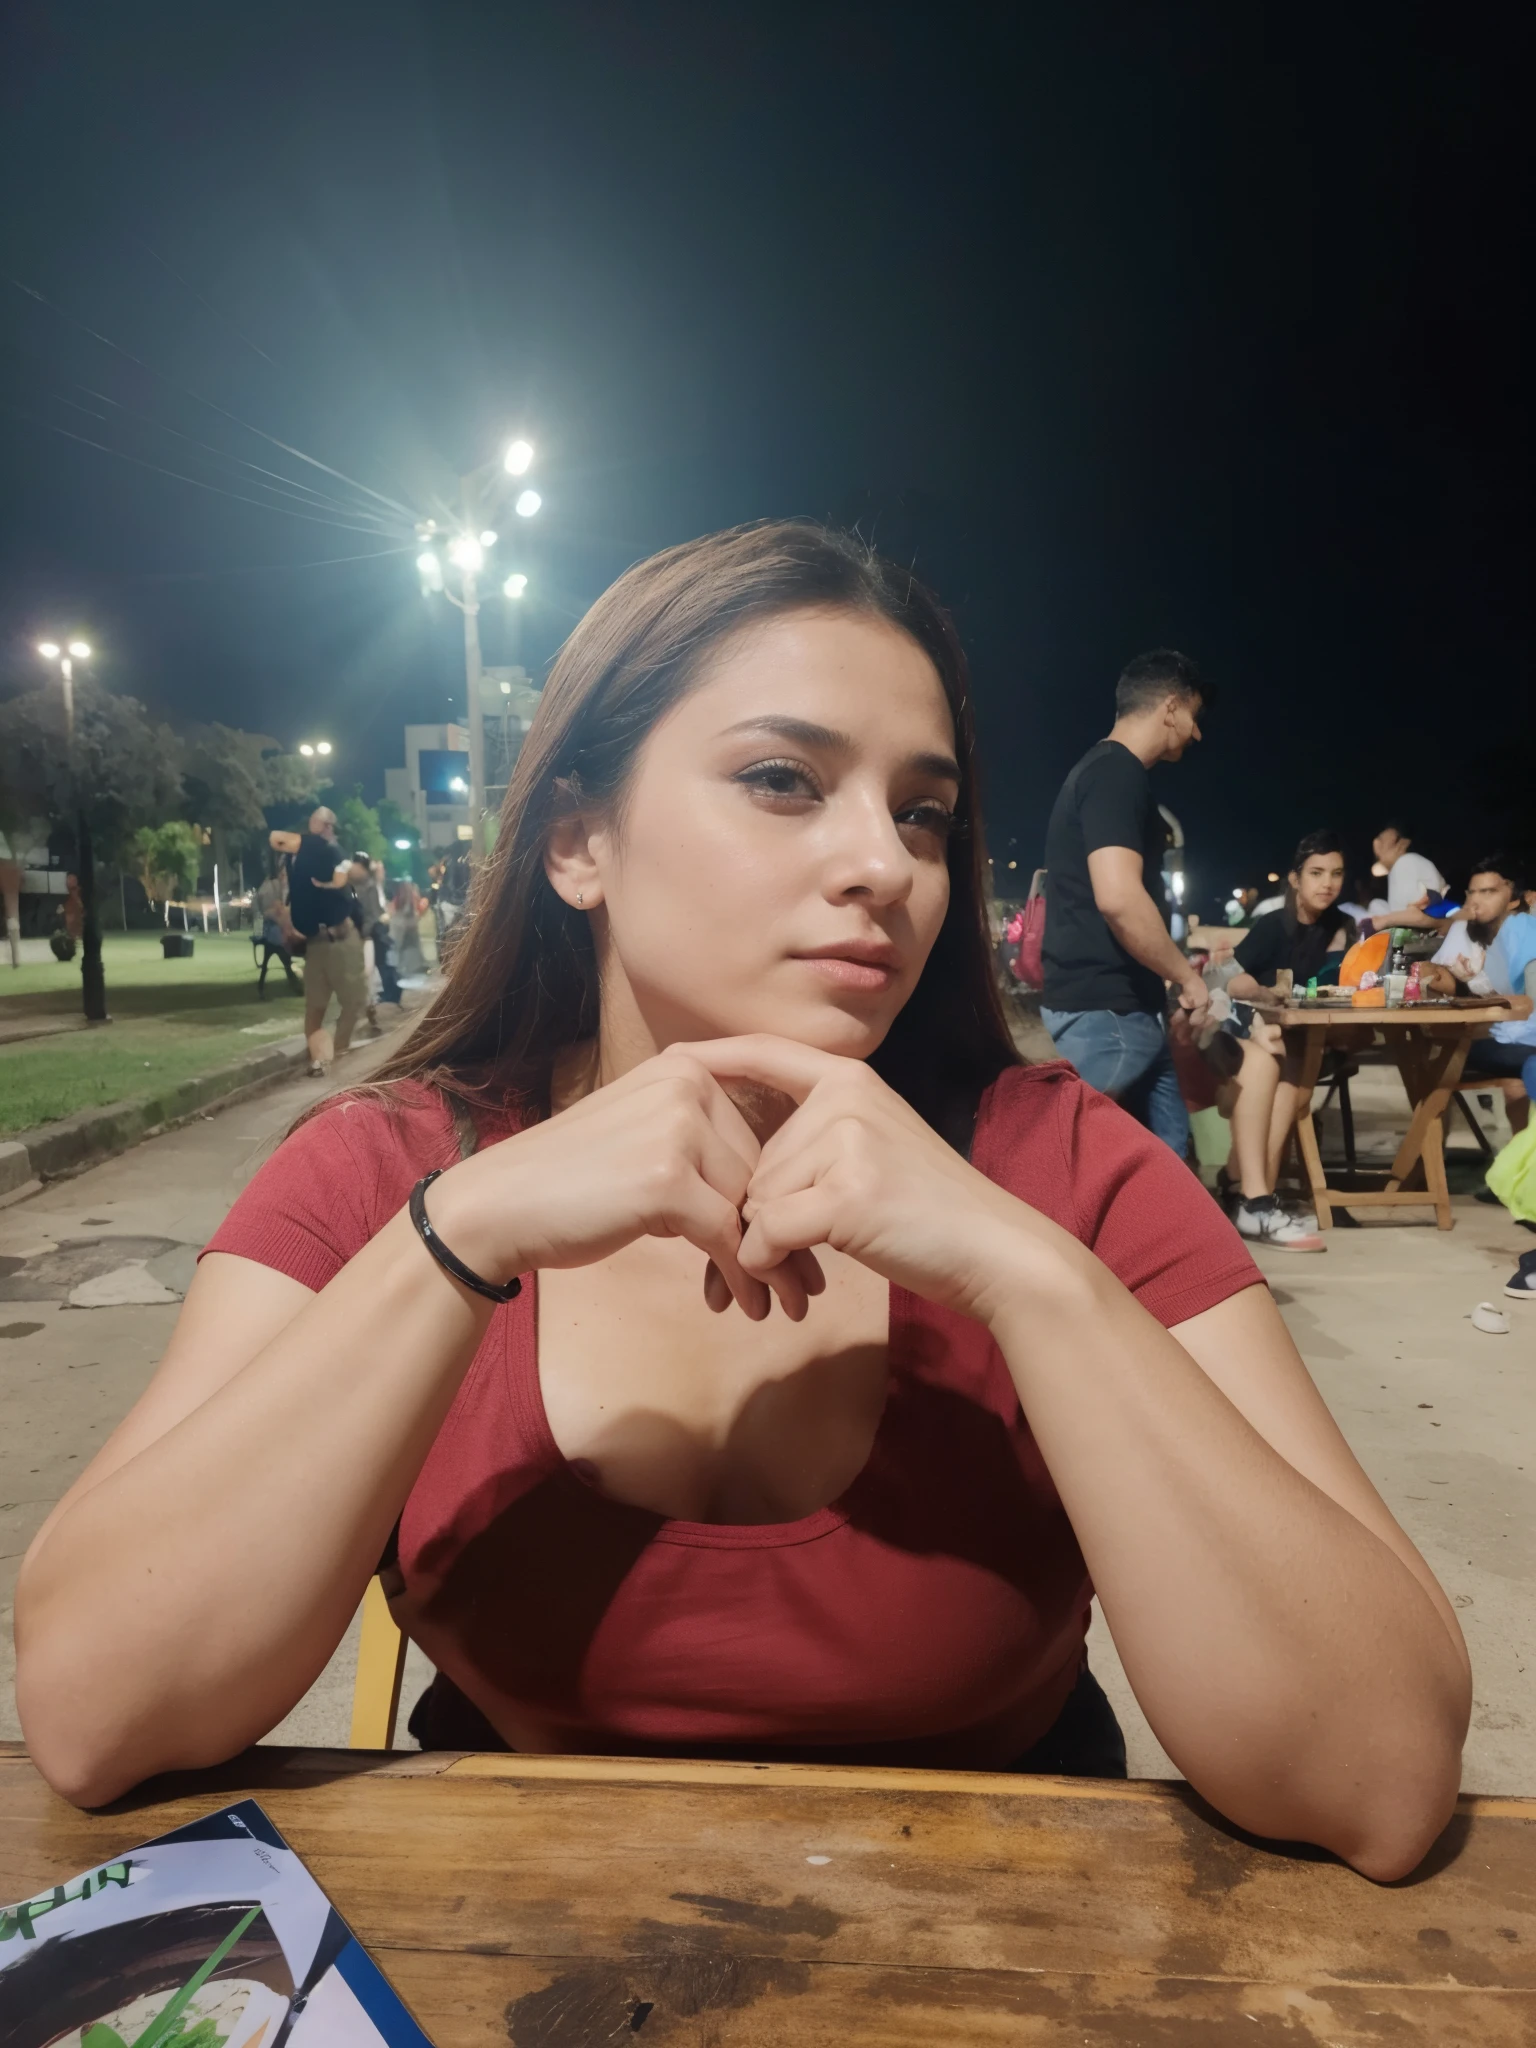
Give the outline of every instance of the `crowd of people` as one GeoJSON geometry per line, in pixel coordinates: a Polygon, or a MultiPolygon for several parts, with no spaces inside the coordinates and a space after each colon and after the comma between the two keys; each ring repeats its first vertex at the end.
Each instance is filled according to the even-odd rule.
{"type": "Polygon", "coordinates": [[[1239,1234],[1283,1250],[1323,1251],[1315,1215],[1279,1194],[1283,1158],[1303,1104],[1298,1060],[1255,1006],[1281,991],[1335,983],[1350,946],[1380,930],[1416,934],[1425,991],[1503,997],[1508,1014],[1470,1047],[1465,1071],[1502,1091],[1512,1131],[1524,1130],[1536,1079],[1536,892],[1520,863],[1501,853],[1480,857],[1457,893],[1400,819],[1386,822],[1373,838],[1374,874],[1385,887],[1366,902],[1347,901],[1344,840],[1328,829],[1300,839],[1278,898],[1234,908],[1252,921],[1237,944],[1187,954],[1170,936],[1162,877],[1168,829],[1153,794],[1150,771],[1198,742],[1211,690],[1189,657],[1166,648],[1135,658],[1117,681],[1112,731],[1073,765],[1051,810],[1045,846],[1041,1016],[1059,1053],[1183,1157],[1189,1153],[1189,1054],[1194,1047],[1220,1079],[1223,1111],[1230,1117],[1232,1167],[1222,1180],[1239,1234]]]}
{"type": "Polygon", "coordinates": [[[325,1076],[334,1058],[346,1052],[360,1023],[370,1036],[383,1035],[378,1006],[401,1006],[403,981],[425,976],[427,963],[421,947],[419,919],[429,905],[407,876],[389,887],[384,863],[362,851],[347,855],[338,842],[335,812],[322,805],[311,814],[306,832],[274,831],[268,836],[273,856],[271,872],[256,893],[257,914],[261,921],[259,991],[264,999],[268,972],[274,958],[281,965],[291,991],[303,990],[310,1075],[325,1076]],[[302,985],[293,968],[296,954],[305,960],[302,985]],[[337,1004],[333,1027],[328,1020],[332,1000],[337,1004]]]}

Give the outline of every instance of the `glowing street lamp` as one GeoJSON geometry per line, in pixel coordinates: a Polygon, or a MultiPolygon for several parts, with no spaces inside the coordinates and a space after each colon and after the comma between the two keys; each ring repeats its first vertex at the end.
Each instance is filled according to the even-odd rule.
{"type": "Polygon", "coordinates": [[[46,660],[59,663],[62,686],[67,736],[72,744],[74,722],[73,685],[73,664],[75,660],[89,659],[93,651],[87,642],[78,638],[67,642],[67,650],[51,639],[37,643],[37,652],[46,660]]]}
{"type": "Polygon", "coordinates": [[[305,742],[300,744],[298,750],[301,755],[308,758],[316,756],[329,756],[333,751],[332,743],[327,740],[322,740],[314,743],[305,742]]]}
{"type": "MultiPolygon", "coordinates": [[[[461,477],[463,525],[451,538],[433,518],[420,520],[415,531],[421,551],[415,561],[425,595],[441,594],[460,610],[464,622],[469,768],[467,783],[461,778],[456,786],[466,793],[471,820],[468,833],[474,843],[476,860],[484,853],[485,779],[482,689],[483,670],[478,621],[480,598],[477,582],[500,536],[486,521],[504,507],[506,487],[496,475],[497,467],[510,478],[525,478],[536,456],[532,442],[519,434],[503,449],[499,463],[487,463],[461,477]],[[456,577],[447,578],[440,551],[442,547],[456,577]]],[[[518,492],[512,506],[519,519],[532,519],[542,507],[539,491],[525,487],[518,492]]],[[[514,572],[500,584],[504,596],[514,602],[526,597],[528,576],[514,572]]]]}
{"type": "MultiPolygon", "coordinates": [[[[82,960],[81,971],[83,1011],[88,1022],[108,1022],[101,937],[96,908],[94,851],[89,817],[84,802],[76,802],[76,870],[82,913],[82,960]]],[[[51,639],[37,643],[37,651],[43,659],[58,664],[61,679],[67,750],[73,768],[75,727],[73,685],[74,661],[91,659],[92,649],[87,641],[76,637],[63,646],[51,639]]]]}
{"type": "Polygon", "coordinates": [[[408,838],[399,837],[395,839],[393,843],[397,850],[407,851],[411,849],[412,841],[408,838]]]}

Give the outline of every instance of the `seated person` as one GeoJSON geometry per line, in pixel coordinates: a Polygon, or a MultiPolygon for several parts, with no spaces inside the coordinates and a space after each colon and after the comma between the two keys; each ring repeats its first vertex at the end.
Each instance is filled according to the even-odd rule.
{"type": "Polygon", "coordinates": [[[1125,1773],[1123,1742],[1083,1655],[1095,1590],[1156,1734],[1197,1790],[1243,1829],[1322,1844],[1379,1881],[1412,1871],[1454,1813],[1471,1673],[1453,1609],[1334,1425],[1246,1248],[1174,1152],[1059,1062],[1026,1066],[1011,1041],[991,954],[967,667],[951,622],[920,584],[851,537],[788,521],[708,536],[630,568],[569,636],[542,693],[445,986],[390,1064],[304,1122],[250,1182],[206,1251],[155,1380],[36,1537],[16,1594],[19,1715],[42,1774],[79,1803],[107,1802],[152,1773],[225,1759],[274,1728],[335,1654],[373,1574],[439,1674],[412,1720],[426,1745],[1125,1773]]]}
{"type": "Polygon", "coordinates": [[[1399,823],[1387,823],[1371,842],[1377,862],[1387,873],[1386,896],[1373,898],[1369,906],[1370,919],[1377,930],[1388,926],[1415,929],[1433,929],[1443,922],[1427,906],[1443,897],[1448,884],[1429,857],[1411,850],[1412,840],[1399,823]]]}
{"type": "Polygon", "coordinates": [[[1522,873],[1507,856],[1494,854],[1475,863],[1467,887],[1462,915],[1451,923],[1431,961],[1421,964],[1421,981],[1434,992],[1444,994],[1486,994],[1492,991],[1484,973],[1485,956],[1507,917],[1523,908],[1522,873]]]}
{"type": "MultiPolygon", "coordinates": [[[[1285,1050],[1279,1030],[1255,1015],[1248,1037],[1240,1041],[1242,1059],[1231,1116],[1233,1150],[1239,1178],[1239,1200],[1233,1215],[1240,1234],[1283,1250],[1322,1251],[1327,1248],[1311,1213],[1287,1213],[1275,1193],[1285,1146],[1299,1110],[1299,1062],[1285,1050]]],[[[1323,970],[1331,957],[1341,955],[1353,939],[1353,922],[1335,906],[1344,886],[1345,864],[1341,839],[1332,831],[1316,831],[1299,842],[1289,876],[1287,906],[1258,919],[1235,951],[1238,972],[1227,982],[1227,994],[1234,1002],[1251,1001],[1274,988],[1280,971],[1288,970],[1298,991],[1323,970]]]]}
{"type": "Polygon", "coordinates": [[[1493,992],[1510,998],[1508,1019],[1494,1024],[1487,1037],[1473,1041],[1463,1073],[1498,1078],[1504,1083],[1506,1106],[1513,1131],[1526,1129],[1531,1100],[1536,1094],[1536,943],[1536,915],[1520,910],[1506,919],[1488,950],[1484,970],[1493,992]],[[1509,1084],[1516,1076],[1524,1098],[1512,1095],[1509,1084]]]}
{"type": "MultiPolygon", "coordinates": [[[[1524,911],[1525,879],[1522,867],[1504,855],[1489,855],[1476,864],[1468,885],[1464,917],[1454,923],[1432,961],[1421,968],[1421,979],[1437,994],[1510,995],[1518,1012],[1527,999],[1522,920],[1534,924],[1524,911]]],[[[1490,1035],[1473,1041],[1463,1070],[1464,1076],[1486,1077],[1502,1091],[1512,1131],[1522,1131],[1528,1122],[1532,1082],[1536,1082],[1536,1034],[1528,1010],[1494,1026],[1490,1035]]]]}

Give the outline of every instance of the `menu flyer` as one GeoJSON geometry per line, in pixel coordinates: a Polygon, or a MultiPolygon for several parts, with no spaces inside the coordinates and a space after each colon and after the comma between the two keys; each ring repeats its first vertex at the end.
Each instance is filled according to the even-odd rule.
{"type": "Polygon", "coordinates": [[[430,2042],[258,1803],[244,1799],[0,1912],[0,2048],[380,2048],[431,2048],[430,2042]]]}

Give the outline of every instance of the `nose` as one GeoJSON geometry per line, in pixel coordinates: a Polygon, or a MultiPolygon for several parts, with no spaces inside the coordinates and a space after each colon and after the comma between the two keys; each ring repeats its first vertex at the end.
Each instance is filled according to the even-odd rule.
{"type": "Polygon", "coordinates": [[[906,901],[914,884],[914,860],[891,815],[884,791],[846,792],[829,807],[823,886],[829,900],[861,899],[871,907],[892,908],[906,901]]]}

